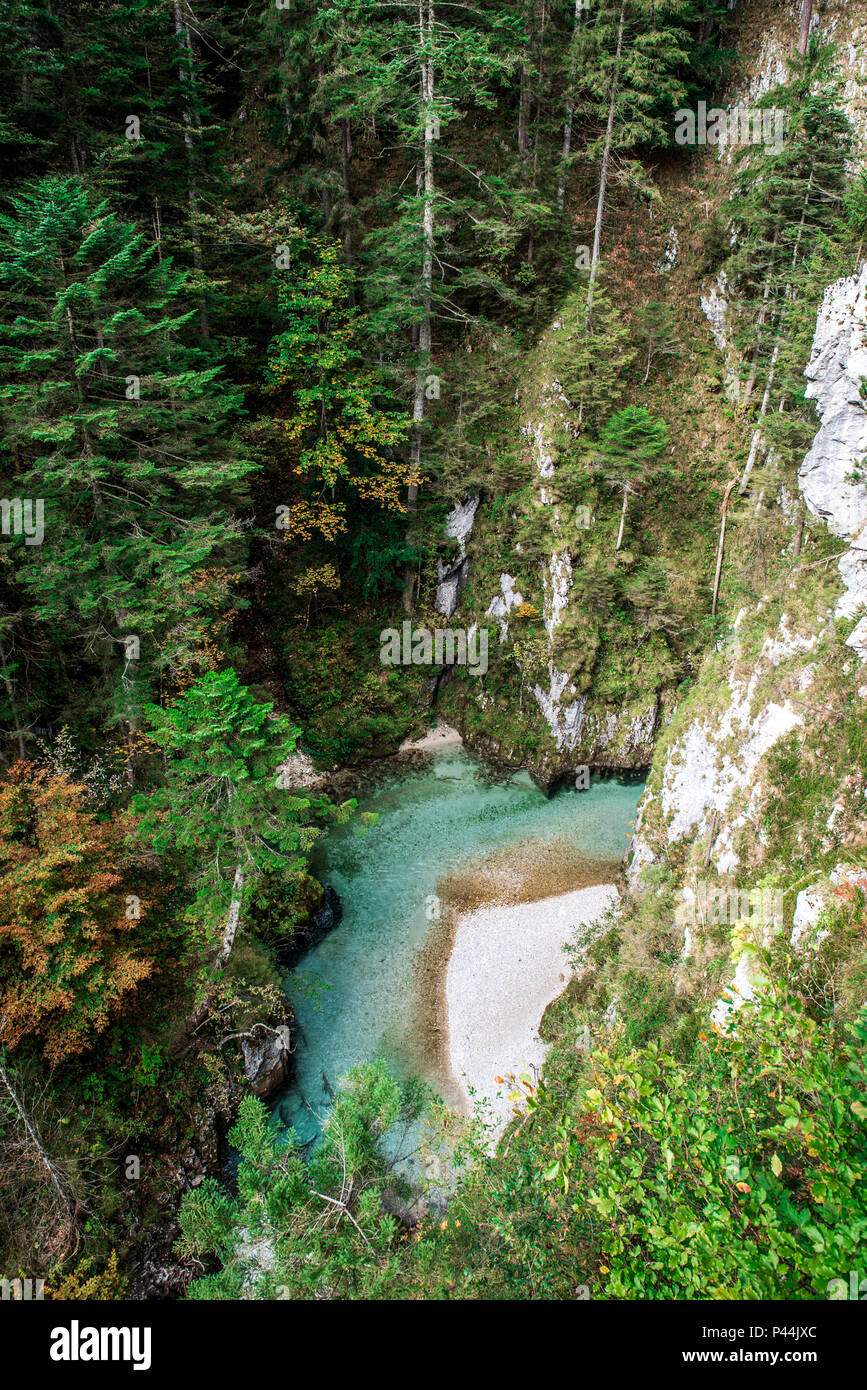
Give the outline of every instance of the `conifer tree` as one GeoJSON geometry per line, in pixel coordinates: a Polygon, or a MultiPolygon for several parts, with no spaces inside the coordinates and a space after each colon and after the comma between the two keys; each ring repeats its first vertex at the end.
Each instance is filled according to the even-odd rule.
{"type": "Polygon", "coordinates": [[[423,1122],[430,1108],[428,1094],[416,1077],[400,1083],[381,1060],[353,1067],[340,1081],[319,1142],[306,1162],[293,1133],[284,1139],[273,1133],[264,1105],[254,1096],[243,1100],[231,1137],[240,1154],[238,1197],[229,1197],[213,1179],[206,1180],[186,1197],[180,1212],[180,1252],[217,1260],[220,1268],[194,1281],[188,1296],[194,1299],[236,1299],[253,1284],[256,1298],[315,1298],[325,1286],[340,1298],[374,1298],[396,1289],[400,1272],[398,1224],[382,1204],[387,1190],[404,1190],[395,1165],[411,1127],[423,1122]],[[275,1255],[270,1270],[258,1266],[248,1258],[249,1238],[265,1238],[275,1255]]]}
{"type": "Polygon", "coordinates": [[[677,332],[677,313],[672,307],[658,301],[651,301],[636,312],[635,319],[637,332],[645,364],[643,384],[647,385],[653,364],[660,356],[675,356],[679,354],[680,344],[677,332]]]}
{"type": "Polygon", "coordinates": [[[629,330],[612,300],[606,284],[604,267],[600,267],[589,320],[586,319],[587,291],[586,287],[569,297],[563,308],[562,319],[563,327],[552,340],[549,352],[550,367],[577,412],[577,425],[583,429],[599,427],[610,412],[622,390],[623,375],[636,356],[635,348],[629,342],[629,330]]]}
{"type": "Polygon", "coordinates": [[[586,38],[581,26],[588,7],[586,0],[575,0],[574,9],[573,28],[568,51],[568,70],[565,95],[565,114],[563,126],[563,141],[556,196],[557,207],[562,210],[565,200],[567,174],[572,153],[573,130],[576,102],[576,83],[579,71],[583,65],[582,41],[586,38]]]}
{"type": "Polygon", "coordinates": [[[622,496],[621,516],[615,550],[620,551],[624,532],[629,496],[637,494],[641,488],[660,467],[657,461],[665,446],[667,432],[665,422],[652,417],[646,407],[629,406],[612,415],[600,433],[597,465],[600,472],[611,487],[620,491],[622,496]]]}
{"type": "Polygon", "coordinates": [[[517,23],[488,0],[483,0],[467,15],[460,4],[430,0],[333,0],[328,16],[345,39],[342,51],[344,90],[352,93],[352,113],[388,131],[388,145],[406,159],[405,176],[370,203],[379,225],[367,235],[360,257],[365,287],[367,333],[385,349],[397,373],[413,370],[407,509],[415,511],[423,464],[423,443],[428,402],[439,398],[441,382],[433,357],[435,324],[466,325],[479,316],[465,305],[468,297],[490,303],[514,300],[502,277],[479,265],[479,248],[515,241],[514,223],[527,213],[520,191],[498,176],[486,174],[469,164],[454,137],[461,116],[469,104],[482,111],[495,106],[495,83],[511,70],[517,23]],[[366,22],[353,31],[349,15],[362,15],[366,22]]]}
{"type": "Polygon", "coordinates": [[[252,465],[241,456],[231,433],[241,405],[238,394],[221,387],[219,368],[203,365],[184,341],[193,310],[184,304],[185,280],[135,226],[121,220],[75,178],[49,177],[12,200],[13,213],[0,218],[0,283],[5,311],[0,353],[6,383],[0,389],[4,415],[3,442],[17,462],[16,490],[43,505],[45,521],[42,545],[18,540],[19,577],[39,624],[101,652],[111,691],[105,714],[123,723],[131,755],[141,701],[158,677],[177,680],[184,668],[209,663],[207,627],[232,602],[230,591],[240,558],[234,509],[252,465]]]}
{"type": "MultiPolygon", "coordinates": [[[[777,107],[785,113],[785,134],[779,148],[771,143],[742,146],[732,199],[732,228],[738,242],[724,269],[737,290],[741,307],[734,337],[748,372],[739,394],[742,409],[750,405],[754,392],[762,390],[739,492],[744,493],[764,443],[766,420],[773,404],[803,393],[802,385],[792,381],[790,346],[801,336],[794,330],[812,253],[839,215],[845,184],[844,154],[852,142],[848,122],[839,105],[839,83],[834,76],[831,50],[813,39],[803,60],[792,60],[790,81],[763,96],[760,105],[777,107]]],[[[797,375],[803,371],[803,361],[795,365],[797,375]]]]}
{"type": "Polygon", "coordinates": [[[272,703],[259,701],[231,670],[206,674],[170,707],[148,706],[147,715],[153,739],[167,754],[167,785],[135,799],[136,808],[143,815],[137,833],[159,853],[172,852],[189,861],[196,878],[199,921],[208,951],[221,969],[229,957],[248,905],[264,872],[277,869],[289,880],[303,873],[309,852],[319,834],[315,818],[333,815],[345,820],[354,808],[353,801],[335,809],[322,797],[296,796],[282,786],[281,766],[294,751],[299,732],[285,716],[274,714],[272,703]]]}

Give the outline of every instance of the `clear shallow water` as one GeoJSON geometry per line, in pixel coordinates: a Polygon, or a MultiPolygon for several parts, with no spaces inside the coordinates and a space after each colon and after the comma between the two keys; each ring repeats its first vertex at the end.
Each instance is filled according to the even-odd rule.
{"type": "MultiPolygon", "coordinates": [[[[617,864],[624,853],[643,784],[595,776],[589,789],[579,792],[570,787],[548,800],[525,773],[492,784],[489,774],[461,749],[448,748],[430,756],[424,767],[396,768],[358,808],[379,813],[380,822],[361,837],[351,824],[330,832],[314,865],[321,879],[335,887],[343,906],[342,924],[305,956],[286,984],[300,1029],[294,1084],[275,1104],[275,1117],[306,1141],[318,1132],[317,1116],[329,1105],[329,1088],[355,1063],[383,1055],[399,1074],[418,1067],[412,1044],[415,970],[419,953],[433,927],[431,899],[441,881],[463,868],[481,865],[488,855],[502,863],[512,845],[524,868],[536,858],[544,877],[554,843],[587,860],[617,864]]],[[[551,894],[574,885],[552,881],[551,894]]]]}

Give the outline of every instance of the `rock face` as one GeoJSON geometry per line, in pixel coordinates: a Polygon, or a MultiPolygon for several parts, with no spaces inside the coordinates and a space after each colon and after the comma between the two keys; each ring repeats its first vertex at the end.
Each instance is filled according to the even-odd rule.
{"type": "Polygon", "coordinates": [[[559,672],[551,660],[549,664],[549,687],[547,691],[537,684],[533,688],[533,693],[548,724],[557,750],[569,752],[575,747],[582,734],[587,698],[583,695],[579,697],[568,673],[559,672]]]}
{"type": "MultiPolygon", "coordinates": [[[[867,374],[867,264],[859,276],[845,277],[828,288],[819,312],[810,361],[805,373],[808,379],[807,396],[815,401],[822,424],[799,472],[799,483],[808,509],[823,519],[834,534],[850,543],[838,566],[847,589],[836,607],[835,617],[852,618],[867,602],[867,482],[860,468],[867,453],[867,402],[860,391],[867,374]]],[[[847,641],[862,662],[867,661],[867,617],[862,617],[847,641]]]]}
{"type": "Polygon", "coordinates": [[[574,521],[554,502],[544,482],[554,477],[556,464],[555,430],[570,435],[576,430],[570,404],[558,380],[547,380],[540,394],[540,416],[522,427],[540,480],[537,503],[550,528],[551,552],[543,566],[544,622],[550,650],[546,684],[535,682],[531,691],[548,726],[555,751],[529,770],[537,781],[552,783],[572,768],[574,761],[615,769],[638,768],[649,763],[659,707],[655,695],[639,709],[621,708],[590,711],[588,694],[579,689],[571,672],[560,668],[555,651],[557,636],[567,616],[574,582],[573,553],[574,521]]]}
{"type": "Polygon", "coordinates": [[[706,867],[723,876],[741,869],[744,845],[762,851],[761,811],[766,791],[765,757],[784,736],[804,725],[804,694],[813,683],[816,667],[814,655],[820,640],[819,631],[798,631],[784,611],[775,630],[767,632],[757,655],[745,668],[737,635],[733,641],[728,668],[716,683],[719,697],[708,709],[696,713],[674,737],[665,750],[657,786],[651,783],[641,802],[629,854],[627,876],[633,891],[639,891],[642,871],[657,860],[661,836],[668,844],[702,842],[706,867]],[[656,826],[653,835],[647,831],[650,821],[656,826]]]}
{"type": "Polygon", "coordinates": [[[710,1014],[711,1022],[723,1033],[733,1032],[732,1023],[735,1014],[746,1004],[752,1002],[761,991],[766,982],[757,953],[751,950],[745,950],[739,958],[733,979],[723,996],[716,1002],[710,1014]]]}
{"type": "Polygon", "coordinates": [[[466,547],[473,525],[480,499],[477,494],[456,505],[449,514],[445,528],[446,536],[458,541],[458,554],[454,559],[438,562],[438,584],[436,594],[436,610],[448,619],[454,613],[460,588],[465,584],[469,560],[466,553],[466,547]]]}
{"type": "Polygon", "coordinates": [[[244,1057],[245,1073],[254,1094],[263,1099],[268,1098],[288,1083],[291,1067],[291,1030],[287,1023],[273,1028],[258,1023],[252,1031],[252,1036],[240,1040],[244,1057]]]}
{"type": "Polygon", "coordinates": [[[738,377],[735,369],[736,353],[734,346],[732,328],[729,320],[731,289],[726,274],[723,269],[700,297],[700,304],[710,326],[716,346],[726,363],[726,394],[731,398],[738,398],[738,377]]]}
{"type": "Polygon", "coordinates": [[[308,933],[309,937],[309,945],[314,945],[338,925],[342,919],[343,911],[339,896],[334,888],[330,885],[325,885],[323,889],[323,896],[321,906],[313,915],[308,933]]]}
{"type": "MultiPolygon", "coordinates": [[[[813,5],[812,33],[836,44],[835,58],[837,71],[842,80],[840,103],[852,126],[856,142],[855,157],[867,142],[867,118],[863,98],[863,82],[867,74],[867,27],[863,7],[848,0],[822,0],[822,4],[813,5]]],[[[776,15],[760,0],[729,0],[729,9],[760,17],[761,41],[751,65],[753,70],[746,90],[728,95],[753,104],[774,85],[786,82],[792,47],[791,23],[795,6],[779,6],[776,15]]],[[[723,142],[718,151],[722,158],[731,158],[731,152],[723,142]]],[[[719,104],[728,105],[729,97],[719,104]]]]}
{"type": "MultiPolygon", "coordinates": [[[[580,697],[569,673],[558,669],[552,656],[548,664],[548,689],[534,683],[533,694],[548,725],[558,751],[571,752],[581,736],[586,698],[580,697]]],[[[563,520],[559,507],[553,505],[549,489],[540,483],[537,506],[547,509],[553,545],[551,554],[543,573],[544,605],[544,624],[552,649],[556,630],[561,625],[573,583],[573,571],[569,547],[562,544],[563,520]]],[[[522,432],[529,439],[532,458],[541,481],[552,479],[555,471],[555,449],[550,436],[557,427],[570,434],[574,431],[570,404],[559,382],[553,379],[546,384],[541,392],[542,417],[523,425],[522,432]]]]}
{"type": "MultiPolygon", "coordinates": [[[[548,790],[582,767],[621,772],[644,771],[650,761],[660,706],[673,692],[672,669],[662,642],[651,639],[652,659],[631,660],[618,695],[600,696],[593,684],[605,652],[604,618],[588,604],[584,572],[600,551],[596,493],[588,488],[586,502],[571,501],[571,478],[582,430],[580,405],[570,401],[557,373],[576,322],[574,304],[546,330],[528,357],[513,399],[519,415],[521,468],[529,465],[530,485],[513,491],[507,504],[483,508],[473,530],[474,578],[461,604],[467,621],[490,629],[492,654],[488,680],[460,682],[442,692],[441,715],[459,727],[468,747],[502,767],[524,767],[538,784],[548,790]]],[[[459,540],[460,552],[448,567],[440,565],[437,610],[450,615],[466,568],[466,539],[477,499],[472,498],[451,512],[447,530],[459,540]]],[[[669,238],[669,260],[675,255],[675,232],[669,238]]],[[[635,558],[623,552],[625,572],[635,558]]]]}
{"type": "MultiPolygon", "coordinates": [[[[700,839],[706,847],[705,866],[724,876],[740,868],[739,837],[762,845],[761,810],[765,793],[762,765],[766,755],[780,739],[804,723],[804,694],[813,683],[823,626],[834,618],[853,618],[867,606],[867,481],[860,476],[860,465],[867,452],[867,403],[860,390],[867,375],[867,265],[859,275],[841,279],[827,289],[818,315],[810,362],[805,370],[808,397],[815,400],[821,425],[799,471],[799,483],[807,508],[850,546],[838,563],[847,590],[811,631],[799,631],[784,611],[775,630],[768,631],[747,677],[740,661],[738,630],[746,610],[735,620],[731,663],[723,678],[729,698],[696,715],[666,749],[658,787],[648,789],[640,808],[627,873],[633,890],[638,890],[643,869],[657,860],[661,833],[669,844],[700,839]],[[656,822],[656,836],[646,833],[649,820],[656,822]]],[[[867,661],[867,616],[862,616],[847,641],[862,662],[867,661]]],[[[750,616],[754,626],[762,607],[750,616]]]]}
{"type": "Polygon", "coordinates": [[[827,936],[827,931],[817,930],[820,918],[826,906],[826,898],[820,886],[812,886],[798,893],[793,918],[793,925],[790,938],[791,945],[797,952],[809,947],[815,950],[827,936]]]}
{"type": "MultiPolygon", "coordinates": [[[[660,800],[669,842],[713,836],[712,818],[721,828],[708,845],[709,862],[723,875],[738,867],[739,857],[733,843],[736,832],[751,824],[749,803],[759,785],[757,774],[762,759],[778,740],[803,722],[803,715],[791,700],[757,700],[759,683],[784,661],[814,649],[816,634],[801,635],[789,628],[786,614],[782,615],[777,633],[767,635],[748,682],[737,676],[737,663],[733,663],[727,682],[732,697],[720,715],[694,720],[670,749],[663,770],[660,800]]],[[[649,852],[645,846],[640,857],[647,864],[649,852]]]]}
{"type": "Polygon", "coordinates": [[[830,873],[828,882],[813,884],[798,893],[793,918],[793,925],[790,940],[792,946],[796,951],[817,950],[829,936],[831,931],[820,925],[823,914],[834,905],[834,900],[852,896],[855,891],[867,892],[867,871],[858,866],[838,863],[830,873]]]}
{"type": "Polygon", "coordinates": [[[277,769],[278,786],[282,789],[303,791],[320,789],[329,781],[328,774],[317,770],[310,755],[299,749],[277,769]]]}
{"type": "Polygon", "coordinates": [[[500,584],[502,596],[498,595],[493,598],[486,611],[486,616],[492,616],[498,619],[500,630],[500,643],[505,642],[508,634],[508,620],[510,612],[524,603],[523,596],[517,588],[515,577],[503,572],[500,577],[500,584]]]}

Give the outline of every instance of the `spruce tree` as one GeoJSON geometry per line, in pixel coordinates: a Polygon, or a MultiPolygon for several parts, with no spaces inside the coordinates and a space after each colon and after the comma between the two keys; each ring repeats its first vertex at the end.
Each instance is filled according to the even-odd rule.
{"type": "Polygon", "coordinates": [[[186,281],[135,226],[119,218],[74,177],[49,177],[12,199],[12,213],[0,218],[0,269],[5,325],[0,336],[4,444],[16,461],[15,492],[42,504],[45,519],[42,545],[17,539],[18,578],[40,625],[101,655],[108,687],[100,715],[122,723],[131,764],[139,706],[160,679],[177,682],[185,669],[209,664],[214,620],[232,606],[231,587],[242,556],[235,510],[251,467],[232,436],[241,398],[223,387],[218,368],[203,364],[185,341],[195,309],[184,303],[186,281]]]}
{"type": "Polygon", "coordinates": [[[227,961],[249,905],[265,872],[277,870],[290,881],[304,872],[309,852],[319,833],[315,820],[330,815],[346,820],[355,802],[334,809],[323,797],[297,796],[282,786],[281,765],[294,753],[299,732],[285,716],[275,714],[273,704],[258,700],[231,670],[205,675],[167,709],[151,704],[146,711],[153,741],[166,751],[166,785],[136,798],[135,805],[142,815],[137,834],[160,854],[171,853],[187,859],[197,885],[196,902],[201,933],[209,953],[221,969],[227,961]]]}
{"type": "Polygon", "coordinates": [[[749,453],[738,490],[743,494],[765,444],[766,420],[782,405],[804,394],[800,376],[803,371],[803,342],[796,326],[807,281],[811,256],[834,225],[840,211],[845,183],[844,158],[852,142],[848,122],[839,105],[839,83],[834,76],[831,50],[811,38],[806,58],[792,60],[790,82],[766,93],[759,105],[780,108],[785,114],[784,138],[778,147],[771,143],[741,146],[731,205],[732,228],[737,244],[724,269],[736,289],[740,306],[734,335],[747,374],[738,391],[741,409],[751,408],[754,399],[758,400],[749,453]],[[796,340],[798,361],[793,361],[792,348],[796,340]]]}
{"type": "Polygon", "coordinates": [[[623,500],[615,552],[621,549],[626,519],[629,495],[635,495],[660,468],[658,460],[665,446],[667,432],[665,422],[652,417],[646,407],[630,406],[610,416],[599,436],[597,463],[598,470],[612,488],[620,491],[623,500]]]}

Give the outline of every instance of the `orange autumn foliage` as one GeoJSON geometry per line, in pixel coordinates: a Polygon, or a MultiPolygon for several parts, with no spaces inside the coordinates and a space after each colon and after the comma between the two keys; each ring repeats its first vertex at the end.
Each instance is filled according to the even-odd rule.
{"type": "Polygon", "coordinates": [[[126,891],[119,868],[124,854],[125,828],[120,815],[100,820],[87,806],[87,790],[64,775],[55,775],[18,762],[0,783],[0,1042],[13,1049],[26,1039],[40,1040],[45,1058],[53,1064],[86,1050],[116,1015],[129,1006],[139,983],[151,973],[152,963],[141,957],[131,936],[139,921],[127,918],[126,891]]]}

